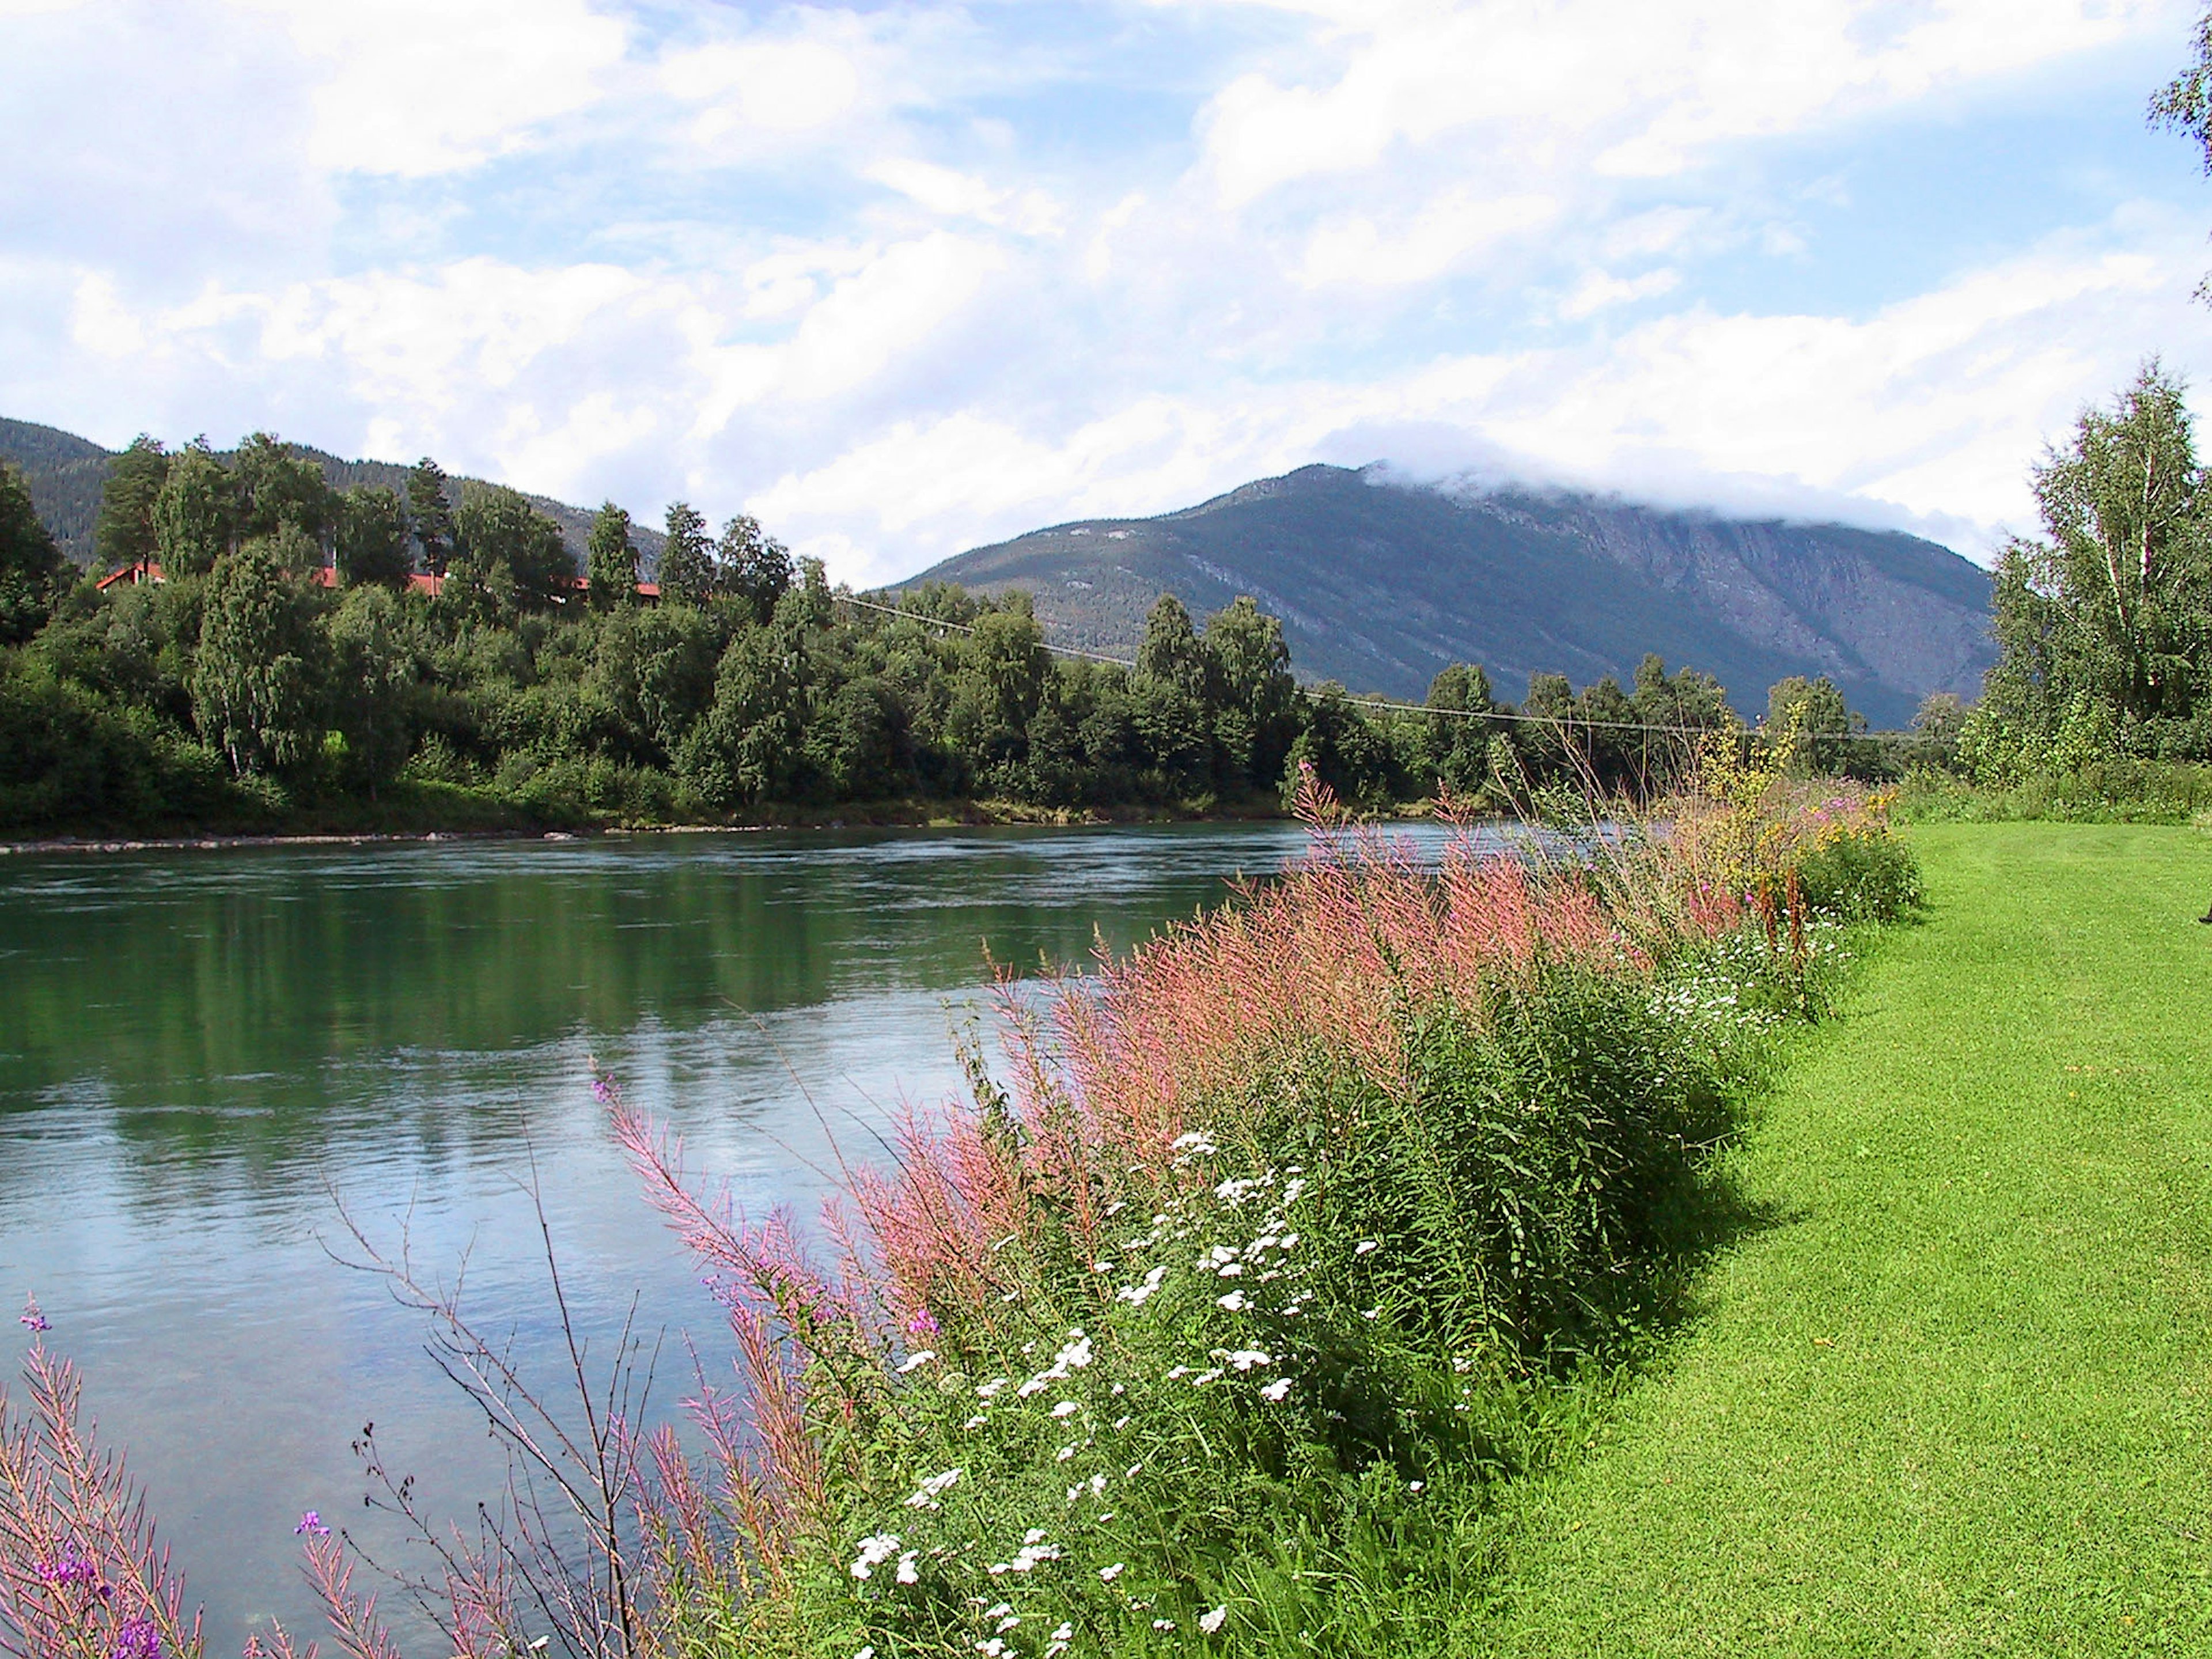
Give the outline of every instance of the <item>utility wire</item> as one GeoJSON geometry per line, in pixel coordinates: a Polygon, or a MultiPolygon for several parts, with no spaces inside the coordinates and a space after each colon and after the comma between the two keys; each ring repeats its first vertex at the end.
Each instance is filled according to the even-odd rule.
{"type": "MultiPolygon", "coordinates": [[[[1455,709],[1347,694],[1347,700],[1358,708],[1386,709],[1418,714],[1486,720],[1504,720],[1556,726],[1613,730],[1696,737],[1731,729],[1724,726],[1692,726],[1602,720],[1572,714],[1553,716],[1502,709],[1455,709]]],[[[974,626],[850,595],[842,595],[838,602],[973,635],[974,626]]],[[[1044,648],[1054,654],[1119,666],[1133,671],[1139,666],[1133,660],[1046,642],[1044,648]]],[[[1299,695],[1311,698],[1319,696],[1311,687],[1297,686],[1299,695]]]]}

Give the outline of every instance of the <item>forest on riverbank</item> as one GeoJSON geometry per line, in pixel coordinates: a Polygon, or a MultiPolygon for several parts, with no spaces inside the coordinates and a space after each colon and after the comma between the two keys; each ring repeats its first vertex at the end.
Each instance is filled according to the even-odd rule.
{"type": "MultiPolygon", "coordinates": [[[[641,581],[636,533],[622,508],[600,510],[580,580],[553,522],[514,490],[470,487],[456,504],[434,463],[416,466],[407,489],[330,489],[315,463],[258,434],[228,458],[141,441],[116,461],[96,530],[105,584],[63,565],[15,477],[0,480],[0,832],[431,829],[800,821],[836,811],[980,801],[1003,816],[1280,811],[1303,762],[1343,799],[1370,811],[1437,794],[1506,808],[1558,789],[1650,792],[1674,778],[1704,733],[1742,726],[1723,685],[1649,657],[1628,686],[1539,674],[1518,707],[1497,700],[1480,665],[1446,666],[1418,708],[1297,683],[1279,621],[1243,598],[1200,623],[1164,594],[1129,664],[1053,651],[1024,593],[984,597],[937,585],[893,595],[851,592],[742,517],[714,538],[691,507],[671,506],[654,582],[641,581]]],[[[1874,744],[1832,683],[1791,679],[1772,689],[1768,706],[1806,734],[1805,769],[1898,769],[1902,747],[1874,744]]]]}

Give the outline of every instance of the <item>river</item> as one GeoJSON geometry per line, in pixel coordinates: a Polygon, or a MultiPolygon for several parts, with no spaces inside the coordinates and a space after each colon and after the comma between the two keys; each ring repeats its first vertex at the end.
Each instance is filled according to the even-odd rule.
{"type": "Polygon", "coordinates": [[[449,1281],[466,1261],[465,1305],[550,1381],[556,1353],[529,1190],[533,1167],[579,1325],[604,1359],[634,1296],[647,1334],[669,1333],[658,1389],[664,1409],[692,1386],[686,1331],[712,1370],[729,1375],[718,1316],[681,1251],[644,1205],[605,1132],[587,1060],[684,1135],[695,1164],[728,1177],[741,1209],[815,1208],[836,1156],[878,1156],[872,1132],[903,1102],[937,1103],[959,1085],[951,1030],[982,1010],[988,959],[1018,969],[1082,963],[1097,934],[1118,949],[1224,896],[1237,873],[1267,874],[1301,844],[1293,825],[1045,830],[819,832],[24,857],[0,862],[0,1279],[8,1364],[30,1340],[14,1315],[34,1291],[53,1327],[46,1341],[82,1363],[102,1437],[125,1446],[209,1624],[209,1653],[230,1656],[271,1616],[313,1632],[293,1527],[308,1508],[409,1561],[387,1519],[362,1507],[367,1484],[351,1444],[365,1424],[431,1512],[463,1515],[501,1489],[505,1464],[466,1405],[424,1354],[424,1318],[395,1304],[380,1280],[338,1264],[340,1200],[383,1249],[407,1237],[421,1266],[449,1281]]]}

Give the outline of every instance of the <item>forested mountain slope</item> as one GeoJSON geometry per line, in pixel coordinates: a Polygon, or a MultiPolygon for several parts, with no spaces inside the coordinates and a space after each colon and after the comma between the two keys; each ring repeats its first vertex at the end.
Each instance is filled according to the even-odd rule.
{"type": "MultiPolygon", "coordinates": [[[[93,558],[94,532],[101,492],[114,452],[58,428],[0,417],[0,458],[21,466],[40,515],[69,557],[82,565],[93,558]]],[[[383,486],[405,495],[408,465],[380,460],[348,460],[304,445],[294,445],[295,453],[319,464],[333,488],[343,490],[357,485],[383,486]]],[[[535,495],[526,499],[560,525],[568,549],[581,568],[593,511],[535,495]]],[[[645,570],[656,568],[663,537],[641,521],[632,527],[645,570]]],[[[452,482],[457,488],[487,481],[457,477],[452,482]]]]}
{"type": "Polygon", "coordinates": [[[1054,641],[1127,655],[1142,634],[1145,614],[1159,592],[1171,590],[1200,617],[1246,592],[1280,618],[1301,676],[1338,678],[1354,690],[1419,698],[1437,670],[1455,660],[1484,664],[1501,695],[1521,697],[1533,672],[1559,671],[1581,684],[1609,672],[1626,678],[1645,652],[1717,675],[1745,711],[1763,712],[1766,687],[1787,675],[1829,676],[1876,726],[1902,726],[1929,691],[1974,696],[1995,653],[1988,634],[1990,580],[1984,571],[1941,545],[1902,533],[1666,511],[1590,495],[1516,489],[1476,495],[1391,483],[1377,472],[1317,465],[1243,487],[1197,507],[1150,520],[1101,520],[1061,525],[958,555],[916,576],[988,590],[1026,588],[1054,641]]]}

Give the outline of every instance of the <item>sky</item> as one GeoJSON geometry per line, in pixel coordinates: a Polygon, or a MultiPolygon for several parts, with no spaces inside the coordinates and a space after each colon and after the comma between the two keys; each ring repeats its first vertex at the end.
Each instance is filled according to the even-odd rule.
{"type": "Polygon", "coordinates": [[[2212,188],[2189,141],[2147,129],[2147,98],[2188,58],[2194,0],[1058,0],[837,7],[608,0],[0,0],[0,411],[108,443],[270,431],[339,453],[441,464],[588,505],[612,498],[652,524],[679,497],[716,520],[742,510],[856,585],[899,579],[962,549],[1074,518],[1158,514],[1309,462],[1387,463],[1395,477],[1559,483],[1662,503],[1910,528],[1980,558],[2034,523],[2028,467],[2153,353],[2181,374],[2212,375],[2212,310],[2190,295],[2212,260],[2212,188]]]}

